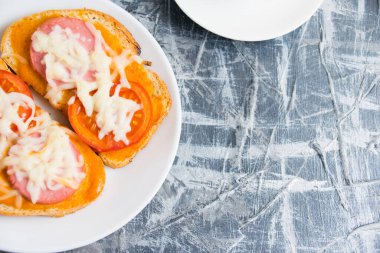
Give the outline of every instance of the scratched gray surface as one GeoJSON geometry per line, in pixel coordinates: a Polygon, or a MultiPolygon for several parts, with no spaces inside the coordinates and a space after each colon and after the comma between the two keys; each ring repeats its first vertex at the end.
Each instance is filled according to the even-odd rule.
{"type": "Polygon", "coordinates": [[[380,28],[379,4],[374,0],[326,0],[321,9],[302,27],[283,37],[265,42],[253,43],[231,41],[209,33],[194,23],[182,13],[173,0],[114,1],[131,13],[149,29],[166,53],[177,77],[183,109],[183,129],[178,153],[170,174],[156,197],[138,216],[120,230],[100,241],[72,252],[309,252],[380,252],[380,28]]]}

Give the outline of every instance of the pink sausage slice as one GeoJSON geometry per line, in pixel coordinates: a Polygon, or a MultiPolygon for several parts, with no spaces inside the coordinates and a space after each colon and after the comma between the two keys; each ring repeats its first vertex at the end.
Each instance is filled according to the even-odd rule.
{"type": "MultiPolygon", "coordinates": [[[[41,192],[38,200],[37,201],[38,204],[53,204],[64,201],[73,195],[77,190],[66,186],[64,186],[57,190],[51,190],[46,187],[41,192]]],[[[19,182],[14,174],[10,174],[9,177],[11,183],[14,189],[15,189],[24,197],[31,201],[31,197],[29,192],[27,189],[27,185],[29,181],[29,178],[24,178],[19,182]]],[[[72,152],[78,159],[80,154],[78,150],[71,143],[72,152]]],[[[79,166],[78,171],[83,172],[84,168],[79,166]]],[[[8,175],[10,170],[12,168],[8,168],[8,175]]],[[[66,150],[62,152],[67,152],[66,150]]]]}
{"type": "MultiPolygon", "coordinates": [[[[53,18],[48,20],[36,29],[48,35],[51,32],[53,27],[57,25],[64,29],[69,28],[74,34],[80,34],[80,36],[77,40],[82,46],[90,52],[94,50],[95,44],[95,38],[94,36],[86,25],[86,23],[82,20],[74,18],[62,17],[58,18],[53,18]]],[[[45,54],[46,53],[40,52],[36,52],[33,47],[31,43],[30,50],[30,56],[33,68],[43,77],[46,79],[45,70],[46,72],[46,66],[43,64],[41,62],[45,54]]]]}

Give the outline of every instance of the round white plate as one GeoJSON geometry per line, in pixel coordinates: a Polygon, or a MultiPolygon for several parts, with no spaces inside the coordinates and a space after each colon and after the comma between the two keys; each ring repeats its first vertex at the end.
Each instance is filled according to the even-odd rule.
{"type": "Polygon", "coordinates": [[[281,36],[292,31],[307,21],[320,6],[323,0],[175,0],[181,9],[195,22],[206,29],[214,33],[230,39],[245,41],[259,41],[266,40],[281,36]]]}
{"type": "MultiPolygon", "coordinates": [[[[25,16],[48,9],[91,8],[110,14],[126,26],[136,39],[142,48],[142,57],[153,62],[152,69],[158,73],[167,84],[173,102],[171,111],[145,149],[138,154],[132,163],[124,168],[115,170],[106,168],[107,176],[105,189],[99,198],[87,207],[71,215],[61,218],[35,217],[8,217],[0,216],[0,250],[16,252],[52,252],[68,250],[92,243],[112,233],[123,226],[140,212],[152,199],[164,181],[170,169],[175,157],[179,141],[181,126],[181,110],[179,93],[175,77],[167,58],[157,42],[145,28],[133,17],[121,8],[107,0],[67,0],[63,1],[51,0],[19,0],[11,2],[7,0],[0,0],[0,33],[2,34],[5,28],[14,21],[25,16]]],[[[46,102],[37,97],[37,103],[46,109],[48,105],[46,102]]],[[[63,119],[62,115],[58,112],[53,112],[53,118],[63,119]]]]}

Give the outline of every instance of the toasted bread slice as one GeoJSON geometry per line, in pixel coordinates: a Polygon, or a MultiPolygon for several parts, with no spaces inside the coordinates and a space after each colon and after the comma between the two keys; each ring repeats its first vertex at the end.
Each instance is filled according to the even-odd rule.
{"type": "MultiPolygon", "coordinates": [[[[24,198],[16,191],[12,189],[5,171],[0,171],[0,215],[19,216],[45,216],[60,217],[74,212],[88,205],[98,197],[102,191],[105,183],[105,174],[104,165],[99,157],[85,144],[80,140],[76,134],[72,133],[70,138],[78,150],[84,157],[84,171],[86,172],[86,176],[83,180],[78,190],[69,198],[64,201],[54,204],[33,204],[24,198]],[[5,199],[5,195],[10,193],[11,191],[14,195],[5,199]]],[[[0,60],[0,69],[7,70],[6,66],[2,60],[0,60]]],[[[37,107],[37,111],[41,111],[43,110],[37,107]]]]}
{"type": "MultiPolygon", "coordinates": [[[[34,88],[38,93],[45,96],[47,88],[47,83],[32,67],[29,52],[31,41],[31,36],[37,28],[45,21],[51,18],[58,17],[71,17],[78,18],[91,23],[100,31],[107,44],[115,51],[120,53],[125,49],[129,49],[136,54],[140,54],[140,47],[133,37],[125,27],[112,17],[98,11],[86,9],[75,9],[73,10],[52,10],[39,13],[29,16],[17,21],[7,28],[3,36],[1,43],[2,58],[12,70],[28,84],[34,88]]],[[[140,68],[136,71],[145,77],[146,81],[144,85],[150,95],[153,105],[153,119],[152,126],[145,136],[138,143],[117,151],[105,152],[99,154],[105,164],[113,168],[122,167],[131,162],[133,158],[141,149],[145,147],[160,124],[169,112],[171,105],[171,99],[165,83],[161,80],[157,74],[152,71],[145,68],[141,69],[140,68]]],[[[67,90],[56,108],[67,114],[68,102],[75,92],[67,90]]]]}

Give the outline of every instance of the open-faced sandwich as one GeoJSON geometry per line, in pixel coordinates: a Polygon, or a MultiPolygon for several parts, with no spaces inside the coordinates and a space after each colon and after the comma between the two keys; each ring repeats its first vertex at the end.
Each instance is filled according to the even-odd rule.
{"type": "Polygon", "coordinates": [[[171,101],[166,85],[157,74],[147,68],[144,61],[139,57],[140,49],[138,44],[126,28],[115,19],[101,12],[85,9],[74,10],[54,10],[42,12],[24,18],[14,23],[5,31],[1,44],[2,58],[15,73],[29,85],[46,98],[56,108],[66,113],[73,128],[80,138],[97,152],[105,164],[114,168],[123,166],[129,163],[132,159],[148,142],[170,109],[171,101]]]}
{"type": "Polygon", "coordinates": [[[35,105],[32,94],[26,84],[18,77],[7,71],[6,65],[0,59],[0,214],[18,216],[42,215],[59,217],[81,209],[97,198],[102,191],[105,181],[105,175],[104,166],[100,158],[70,130],[60,125],[50,118],[49,114],[35,105]]]}

